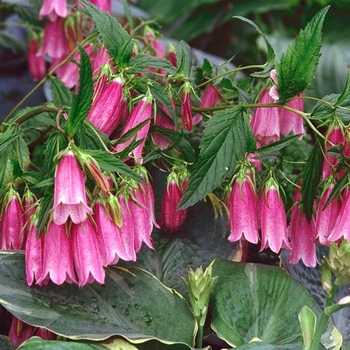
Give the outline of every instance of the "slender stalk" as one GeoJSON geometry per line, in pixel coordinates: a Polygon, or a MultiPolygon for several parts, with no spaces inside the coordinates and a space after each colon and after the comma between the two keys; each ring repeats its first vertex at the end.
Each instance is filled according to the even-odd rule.
{"type": "Polygon", "coordinates": [[[201,349],[203,345],[203,340],[204,326],[201,326],[198,322],[198,328],[199,326],[197,336],[197,345],[196,343],[197,348],[201,349]]]}

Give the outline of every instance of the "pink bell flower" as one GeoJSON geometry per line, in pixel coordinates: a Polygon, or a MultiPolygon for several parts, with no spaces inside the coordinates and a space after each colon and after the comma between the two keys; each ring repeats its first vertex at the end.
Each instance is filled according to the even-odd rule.
{"type": "Polygon", "coordinates": [[[37,279],[37,284],[41,285],[43,284],[47,284],[50,280],[57,285],[61,285],[65,282],[78,284],[74,270],[73,260],[72,239],[67,231],[66,225],[56,225],[52,220],[48,227],[47,232],[44,236],[43,263],[43,270],[39,279],[37,279]]]}
{"type": "Polygon", "coordinates": [[[234,182],[229,202],[230,218],[230,228],[231,230],[228,239],[231,242],[239,241],[242,237],[246,240],[254,244],[258,242],[259,237],[257,207],[258,202],[253,183],[248,174],[243,176],[239,176],[234,182]]]}
{"type": "Polygon", "coordinates": [[[109,13],[111,13],[112,9],[112,0],[89,0],[89,2],[90,2],[96,6],[102,11],[109,13]]]}
{"type": "MultiPolygon", "coordinates": [[[[122,132],[122,135],[134,128],[141,123],[148,120],[148,121],[136,134],[135,141],[141,141],[141,143],[133,149],[131,153],[137,161],[141,164],[143,163],[142,155],[146,137],[147,137],[150,125],[150,120],[152,116],[152,97],[143,97],[134,108],[131,113],[127,120],[122,132]]],[[[123,143],[116,145],[115,149],[117,152],[121,152],[127,148],[131,143],[133,139],[131,139],[123,143]]]]}
{"type": "Polygon", "coordinates": [[[189,82],[185,82],[182,89],[181,100],[181,116],[183,127],[188,131],[192,130],[193,122],[192,109],[191,94],[192,88],[189,82]]]}
{"type": "Polygon", "coordinates": [[[325,209],[324,207],[334,187],[333,183],[329,184],[331,185],[327,185],[326,189],[322,193],[320,201],[317,208],[316,217],[316,231],[318,235],[319,242],[323,245],[330,245],[331,241],[328,238],[334,227],[339,213],[340,207],[340,201],[338,197],[334,198],[325,209]]]}
{"type": "Polygon", "coordinates": [[[27,53],[27,58],[29,71],[31,76],[35,82],[40,80],[44,78],[46,74],[46,64],[45,60],[43,56],[38,55],[39,47],[39,42],[37,37],[32,37],[29,41],[29,43],[27,53]]]}
{"type": "Polygon", "coordinates": [[[85,285],[88,283],[92,283],[96,281],[101,284],[104,284],[105,278],[105,272],[102,265],[103,264],[99,246],[97,234],[94,225],[88,220],[86,220],[82,223],[73,225],[71,230],[73,246],[74,265],[78,278],[78,284],[80,287],[85,285]]]}
{"type": "Polygon", "coordinates": [[[43,0],[43,3],[39,13],[39,19],[41,19],[45,16],[49,17],[50,21],[54,21],[59,17],[66,18],[67,16],[67,0],[43,0]]]}
{"type": "Polygon", "coordinates": [[[121,115],[123,84],[121,78],[115,78],[109,83],[104,86],[99,94],[95,97],[91,108],[86,118],[91,121],[92,124],[102,132],[110,136],[115,129],[119,124],[121,119],[121,115]]]}
{"type": "Polygon", "coordinates": [[[43,233],[37,238],[36,232],[37,228],[36,223],[31,224],[29,234],[27,238],[25,249],[25,255],[26,277],[27,285],[30,286],[41,277],[43,269],[43,244],[44,246],[43,237],[43,233]]]}
{"type": "MultiPolygon", "coordinates": [[[[263,145],[267,145],[271,142],[277,142],[280,138],[280,108],[276,107],[257,107],[254,112],[251,121],[251,125],[252,131],[255,136],[257,141],[263,145]]],[[[259,104],[269,104],[274,103],[274,101],[269,94],[269,90],[265,89],[262,93],[259,99],[259,104]]]]}
{"type": "Polygon", "coordinates": [[[278,253],[280,249],[286,247],[290,248],[287,235],[287,228],[286,215],[284,205],[279,193],[277,185],[272,179],[267,182],[265,189],[260,193],[260,217],[261,239],[261,251],[269,247],[273,252],[278,253]]]}
{"type": "MultiPolygon", "coordinates": [[[[221,102],[221,98],[218,89],[218,87],[212,85],[208,85],[204,91],[199,106],[199,108],[205,108],[214,107],[216,104],[221,102]]],[[[195,125],[201,122],[203,118],[202,114],[198,113],[194,115],[193,120],[193,125],[195,125]]]]}
{"type": "Polygon", "coordinates": [[[31,337],[32,337],[35,330],[35,327],[31,325],[25,323],[21,320],[12,315],[12,320],[8,335],[8,336],[11,340],[11,341],[14,345],[18,346],[20,345],[31,337]]]}
{"type": "Polygon", "coordinates": [[[0,250],[16,250],[23,249],[23,232],[22,232],[24,223],[23,220],[23,210],[21,202],[19,195],[16,191],[11,188],[7,193],[3,201],[3,206],[1,220],[1,231],[0,250]]]}
{"type": "Polygon", "coordinates": [[[96,224],[103,264],[105,266],[116,264],[120,258],[126,261],[133,260],[134,256],[128,255],[124,247],[120,233],[119,227],[117,225],[108,215],[103,205],[99,199],[94,206],[94,220],[96,224]]]}
{"type": "Polygon", "coordinates": [[[53,213],[53,220],[57,226],[66,223],[69,216],[74,224],[78,224],[84,222],[87,218],[87,214],[91,215],[93,211],[87,204],[84,175],[72,151],[70,151],[63,155],[60,160],[56,170],[54,193],[54,204],[52,209],[53,213]]]}
{"type": "Polygon", "coordinates": [[[173,171],[168,175],[167,180],[167,187],[163,194],[162,203],[161,213],[159,222],[162,229],[171,233],[177,231],[181,227],[185,220],[187,216],[188,208],[181,210],[176,210],[181,200],[188,183],[188,176],[185,172],[184,176],[180,175],[173,171]]]}
{"type": "Polygon", "coordinates": [[[289,256],[289,260],[291,264],[296,264],[301,259],[306,266],[311,267],[315,267],[317,263],[316,252],[316,240],[317,236],[315,228],[315,222],[313,217],[309,223],[305,214],[301,212],[300,206],[297,203],[301,197],[299,188],[297,189],[294,198],[294,203],[296,203],[292,210],[291,215],[291,219],[290,223],[288,227],[288,231],[291,242],[291,250],[289,256]]]}

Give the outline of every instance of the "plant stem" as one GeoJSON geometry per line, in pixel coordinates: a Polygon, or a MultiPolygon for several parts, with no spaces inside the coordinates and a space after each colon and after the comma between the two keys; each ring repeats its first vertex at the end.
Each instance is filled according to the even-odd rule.
{"type": "Polygon", "coordinates": [[[203,336],[204,326],[201,326],[198,321],[198,327],[199,327],[197,335],[197,345],[196,345],[198,349],[202,348],[203,342],[203,336]]]}

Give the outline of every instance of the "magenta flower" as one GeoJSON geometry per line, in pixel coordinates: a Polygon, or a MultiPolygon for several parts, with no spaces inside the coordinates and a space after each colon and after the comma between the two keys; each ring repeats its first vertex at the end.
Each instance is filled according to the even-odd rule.
{"type": "Polygon", "coordinates": [[[257,243],[259,238],[257,208],[257,199],[252,181],[247,174],[236,179],[233,185],[229,203],[230,217],[230,226],[231,230],[228,239],[231,243],[240,240],[243,236],[245,240],[255,244],[257,243]]]}
{"type": "Polygon", "coordinates": [[[188,180],[188,176],[184,176],[179,175],[173,171],[168,175],[167,182],[167,187],[163,194],[161,214],[159,223],[163,230],[168,231],[171,233],[177,231],[181,226],[185,220],[187,215],[188,209],[180,210],[176,210],[182,198],[184,192],[187,186],[188,180]]]}
{"type": "Polygon", "coordinates": [[[102,259],[99,247],[98,239],[96,231],[90,220],[86,220],[82,223],[73,225],[71,230],[73,246],[74,265],[78,278],[78,285],[83,286],[89,283],[96,281],[101,284],[103,284],[105,279],[105,272],[102,265],[102,259]]]}
{"type": "Polygon", "coordinates": [[[43,262],[43,270],[41,275],[37,282],[38,285],[47,284],[50,280],[59,286],[65,282],[79,284],[75,276],[73,262],[72,239],[67,231],[66,225],[57,225],[52,221],[49,225],[46,233],[44,237],[43,262]]]}
{"type": "MultiPolygon", "coordinates": [[[[177,130],[177,128],[173,121],[172,122],[172,117],[169,111],[164,105],[160,104],[159,108],[157,112],[154,125],[157,126],[164,128],[173,130],[177,130]],[[166,117],[161,113],[163,113],[168,117],[166,117]]],[[[155,144],[160,148],[158,149],[164,149],[170,146],[170,141],[162,135],[156,131],[151,135],[155,144]]],[[[174,109],[175,109],[175,105],[173,104],[174,109]]]]}
{"type": "Polygon", "coordinates": [[[35,223],[30,226],[29,236],[28,234],[25,249],[25,257],[26,273],[26,277],[27,285],[30,286],[41,277],[43,269],[43,233],[38,238],[36,234],[37,227],[35,223]]]}
{"type": "MultiPolygon", "coordinates": [[[[254,135],[259,143],[266,145],[271,142],[275,142],[279,140],[280,136],[280,108],[276,107],[260,107],[256,108],[253,114],[251,122],[251,127],[254,135]]],[[[269,94],[269,90],[265,89],[262,93],[259,99],[259,104],[267,104],[274,103],[274,101],[269,94]]]]}
{"type": "MultiPolygon", "coordinates": [[[[138,162],[142,165],[142,154],[145,143],[145,140],[148,134],[149,129],[150,125],[150,120],[152,116],[152,105],[150,97],[143,97],[134,108],[126,122],[124,129],[123,127],[122,135],[129,131],[141,123],[148,120],[149,122],[140,129],[136,134],[135,141],[141,141],[141,143],[133,149],[131,153],[138,162]]],[[[121,152],[129,146],[133,139],[131,139],[123,143],[119,144],[115,147],[116,152],[121,152]]]]}
{"type": "Polygon", "coordinates": [[[27,53],[27,56],[28,66],[30,74],[34,81],[38,81],[44,78],[46,74],[46,64],[45,60],[43,56],[38,55],[39,45],[38,38],[34,37],[32,37],[29,42],[27,53]]]}
{"type": "Polygon", "coordinates": [[[92,0],[88,1],[90,2],[96,6],[101,10],[108,13],[111,13],[112,7],[112,0],[92,0]]]}
{"type": "Polygon", "coordinates": [[[18,193],[12,189],[10,189],[5,196],[3,202],[3,206],[1,220],[1,231],[0,229],[1,236],[0,245],[0,249],[5,250],[16,250],[23,249],[23,243],[24,239],[22,229],[23,231],[23,210],[20,198],[18,193]]]}
{"type": "Polygon", "coordinates": [[[273,252],[278,253],[280,249],[286,247],[290,248],[287,236],[287,230],[286,215],[283,202],[279,194],[277,185],[273,180],[269,180],[266,185],[260,196],[260,215],[261,237],[261,251],[269,247],[273,252]]]}
{"type": "Polygon", "coordinates": [[[116,223],[109,217],[103,205],[99,200],[94,207],[94,219],[96,224],[103,264],[105,266],[117,263],[120,258],[126,261],[133,260],[134,256],[128,255],[124,247],[120,233],[120,230],[116,223]]]}
{"type": "Polygon", "coordinates": [[[332,182],[324,191],[321,196],[320,202],[319,202],[316,214],[316,231],[318,235],[319,242],[324,245],[330,245],[331,241],[328,238],[334,227],[339,213],[340,207],[340,201],[338,197],[334,198],[326,208],[324,207],[334,187],[332,182]]]}
{"type": "Polygon", "coordinates": [[[52,209],[53,213],[53,220],[57,226],[66,223],[69,216],[74,223],[77,224],[84,222],[87,218],[87,214],[92,214],[92,209],[87,204],[84,175],[72,151],[70,151],[63,155],[60,160],[56,170],[54,193],[54,204],[52,209]]]}
{"type": "Polygon", "coordinates": [[[292,210],[291,215],[291,220],[288,228],[288,232],[290,237],[291,243],[291,250],[289,256],[289,260],[291,264],[296,264],[301,259],[306,266],[311,267],[315,267],[317,262],[316,253],[316,242],[317,234],[315,228],[315,222],[313,217],[309,223],[305,214],[301,212],[299,205],[297,203],[301,197],[299,188],[297,189],[294,197],[294,201],[295,205],[292,210]]]}
{"type": "Polygon", "coordinates": [[[49,17],[50,21],[54,21],[58,18],[56,17],[60,17],[64,18],[67,17],[67,0],[43,0],[43,3],[39,13],[39,19],[41,19],[45,16],[49,17]]]}
{"type": "MultiPolygon", "coordinates": [[[[199,108],[203,108],[214,107],[216,104],[221,102],[221,98],[217,87],[209,84],[203,93],[200,104],[199,103],[199,108]]],[[[202,121],[203,116],[199,113],[197,113],[193,118],[193,125],[195,125],[202,121]]]]}
{"type": "Polygon", "coordinates": [[[92,106],[88,114],[87,119],[91,121],[94,126],[109,136],[113,132],[120,122],[121,115],[123,84],[120,78],[115,78],[109,83],[104,86],[99,94],[95,98],[92,106]]]}
{"type": "Polygon", "coordinates": [[[190,83],[186,82],[183,86],[182,90],[181,99],[181,115],[183,127],[188,131],[192,130],[193,123],[192,108],[191,95],[191,91],[192,89],[190,83]]]}
{"type": "Polygon", "coordinates": [[[11,342],[17,346],[21,345],[22,343],[32,337],[35,330],[35,327],[31,325],[25,323],[14,316],[12,314],[12,320],[8,335],[8,336],[11,340],[11,342]]]}

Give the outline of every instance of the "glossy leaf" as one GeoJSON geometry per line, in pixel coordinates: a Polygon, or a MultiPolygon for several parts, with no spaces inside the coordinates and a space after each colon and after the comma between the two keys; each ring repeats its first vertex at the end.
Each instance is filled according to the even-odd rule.
{"type": "Polygon", "coordinates": [[[27,287],[25,280],[24,255],[19,252],[11,252],[1,251],[0,256],[0,303],[10,312],[18,318],[29,324],[43,327],[53,332],[75,340],[88,339],[98,341],[103,340],[115,335],[119,335],[131,342],[143,342],[153,339],[166,344],[180,343],[191,346],[193,342],[196,325],[194,318],[186,302],[179,294],[160,283],[152,274],[137,268],[112,268],[106,269],[106,278],[104,286],[96,283],[80,288],[75,285],[67,285],[57,286],[52,284],[42,287],[27,287]]]}
{"type": "Polygon", "coordinates": [[[130,36],[127,32],[118,22],[114,17],[107,13],[101,11],[95,6],[89,2],[85,0],[80,0],[85,7],[83,11],[92,19],[96,26],[102,38],[103,42],[106,47],[108,52],[118,67],[123,66],[128,63],[131,57],[133,49],[133,43],[130,36]]]}
{"type": "Polygon", "coordinates": [[[0,335],[0,349],[3,350],[14,350],[16,347],[11,341],[9,338],[2,335],[0,335]]]}
{"type": "Polygon", "coordinates": [[[304,30],[301,30],[299,35],[295,40],[292,45],[288,47],[287,51],[283,53],[280,62],[276,66],[278,82],[278,89],[280,102],[283,104],[289,98],[291,98],[297,95],[307,88],[307,87],[314,75],[317,67],[320,56],[322,29],[325,16],[329,8],[329,6],[319,11],[308,24],[304,30]]]}
{"type": "Polygon", "coordinates": [[[66,124],[66,131],[68,135],[72,137],[82,125],[87,115],[92,103],[93,89],[92,76],[92,72],[89,58],[85,50],[79,47],[80,59],[79,82],[79,90],[78,94],[73,101],[71,110],[68,118],[66,124]]]}
{"type": "MultiPolygon", "coordinates": [[[[297,343],[302,341],[302,335],[297,315],[306,304],[319,318],[321,314],[321,310],[309,293],[298,283],[289,276],[279,267],[265,265],[236,263],[219,259],[214,261],[212,268],[212,276],[219,276],[214,288],[211,300],[212,318],[212,327],[218,336],[233,346],[240,346],[249,343],[253,338],[257,338],[267,344],[280,345],[297,343]]],[[[247,344],[246,350],[250,348],[247,344]]]]}
{"type": "Polygon", "coordinates": [[[195,165],[192,173],[185,193],[179,206],[179,209],[183,209],[192,205],[202,199],[220,185],[222,181],[232,174],[238,161],[243,159],[247,152],[255,152],[255,141],[250,128],[249,123],[244,113],[243,107],[238,106],[222,111],[215,112],[209,121],[203,135],[200,147],[200,155],[199,159],[195,165]]]}
{"type": "Polygon", "coordinates": [[[302,182],[301,189],[302,199],[301,197],[302,210],[306,215],[308,220],[310,221],[312,216],[313,210],[314,201],[316,196],[316,192],[318,185],[320,181],[320,177],[322,168],[322,163],[323,157],[321,141],[319,140],[315,145],[310,154],[305,164],[301,173],[302,182]]]}

